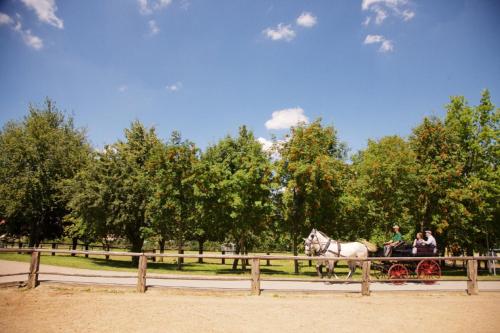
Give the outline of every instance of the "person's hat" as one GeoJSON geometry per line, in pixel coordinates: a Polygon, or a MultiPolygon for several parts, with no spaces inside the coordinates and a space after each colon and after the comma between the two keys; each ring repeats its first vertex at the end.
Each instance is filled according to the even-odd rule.
{"type": "Polygon", "coordinates": [[[393,229],[394,229],[398,228],[397,229],[401,228],[397,225],[395,225],[394,224],[393,229]]]}
{"type": "Polygon", "coordinates": [[[425,233],[427,233],[431,234],[433,233],[429,230],[426,230],[425,233]]]}

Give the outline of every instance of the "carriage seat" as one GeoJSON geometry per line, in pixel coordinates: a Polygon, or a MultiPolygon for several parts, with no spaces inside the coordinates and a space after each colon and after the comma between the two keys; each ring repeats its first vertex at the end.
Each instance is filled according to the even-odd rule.
{"type": "MultiPolygon", "coordinates": [[[[408,245],[402,240],[389,248],[389,252],[388,253],[384,253],[384,256],[388,257],[395,256],[401,256],[402,253],[406,254],[408,245]]],[[[411,250],[410,248],[410,252],[411,254],[411,250]]]]}
{"type": "Polygon", "coordinates": [[[403,241],[400,241],[393,247],[392,252],[390,255],[390,256],[399,257],[406,257],[411,255],[412,248],[411,245],[410,245],[403,241]]]}
{"type": "Polygon", "coordinates": [[[436,256],[437,254],[437,248],[433,246],[417,246],[416,248],[416,252],[415,256],[436,256]]]}

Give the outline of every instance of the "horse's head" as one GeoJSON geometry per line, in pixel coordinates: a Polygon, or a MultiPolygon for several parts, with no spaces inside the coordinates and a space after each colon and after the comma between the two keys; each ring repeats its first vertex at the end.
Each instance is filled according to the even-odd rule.
{"type": "Polygon", "coordinates": [[[318,237],[317,239],[316,229],[313,229],[307,238],[304,238],[304,250],[306,255],[309,256],[315,255],[318,252],[320,247],[318,237]]]}

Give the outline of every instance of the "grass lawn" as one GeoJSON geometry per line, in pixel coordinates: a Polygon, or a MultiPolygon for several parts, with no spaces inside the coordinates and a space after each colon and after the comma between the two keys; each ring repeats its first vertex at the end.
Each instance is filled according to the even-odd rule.
{"type": "MultiPolygon", "coordinates": [[[[177,270],[176,258],[163,258],[164,262],[156,262],[148,261],[148,273],[190,274],[223,275],[231,276],[250,275],[250,265],[248,265],[246,271],[241,271],[241,263],[237,270],[232,270],[232,260],[226,259],[226,264],[221,264],[221,259],[205,259],[203,264],[198,263],[196,259],[188,259],[186,258],[181,271],[177,270]]],[[[49,253],[42,253],[41,258],[41,264],[96,270],[117,271],[124,271],[137,272],[137,267],[131,263],[131,257],[115,256],[111,256],[109,260],[104,259],[104,256],[93,256],[86,258],[82,255],[72,257],[71,255],[59,254],[53,256],[49,253]]],[[[267,277],[304,278],[317,277],[313,261],[313,267],[309,267],[307,261],[299,261],[300,269],[300,274],[293,274],[293,261],[289,260],[272,260],[270,266],[266,266],[266,260],[261,260],[261,275],[267,277]]],[[[8,253],[0,253],[0,259],[5,260],[28,262],[30,261],[30,255],[26,254],[8,253]]],[[[460,267],[454,268],[448,267],[443,270],[443,276],[450,278],[464,278],[466,274],[465,270],[460,267]]],[[[339,276],[347,274],[348,269],[345,262],[340,262],[335,271],[339,276]]],[[[494,276],[490,276],[485,272],[481,271],[478,279],[487,280],[499,279],[494,276]]],[[[353,278],[360,279],[362,271],[358,268],[353,278]]],[[[186,251],[185,254],[194,253],[198,253],[186,251]]]]}

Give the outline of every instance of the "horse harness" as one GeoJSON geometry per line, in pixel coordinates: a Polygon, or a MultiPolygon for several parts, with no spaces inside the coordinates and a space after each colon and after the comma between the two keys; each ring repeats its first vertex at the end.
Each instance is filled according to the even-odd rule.
{"type": "MultiPolygon", "coordinates": [[[[334,251],[329,249],[332,239],[328,237],[328,241],[325,245],[324,249],[321,249],[321,244],[318,245],[320,245],[320,248],[319,255],[324,255],[328,252],[333,254],[337,256],[337,257],[341,257],[343,255],[339,254],[341,253],[341,243],[338,241],[336,241],[337,245],[337,252],[334,251]]],[[[316,238],[318,237],[315,234],[316,238]]],[[[319,239],[318,238],[318,243],[319,243],[319,239]]]]}

